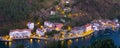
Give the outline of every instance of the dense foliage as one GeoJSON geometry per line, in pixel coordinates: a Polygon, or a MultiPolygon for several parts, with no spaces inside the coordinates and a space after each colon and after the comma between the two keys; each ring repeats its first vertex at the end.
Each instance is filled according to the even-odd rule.
{"type": "MultiPolygon", "coordinates": [[[[0,32],[7,32],[11,29],[18,28],[23,28],[27,26],[25,26],[28,21],[35,21],[33,22],[39,21],[44,22],[42,21],[49,20],[55,22],[62,22],[60,21],[61,17],[57,17],[49,18],[52,16],[49,16],[49,12],[50,10],[48,9],[58,4],[59,3],[58,1],[50,0],[6,0],[8,1],[4,0],[0,0],[0,27],[1,25],[0,30],[0,32]]],[[[95,19],[110,19],[119,18],[120,20],[120,5],[117,1],[116,3],[116,0],[112,1],[114,0],[76,0],[75,3],[71,4],[70,8],[71,7],[73,9],[71,13],[77,12],[78,13],[87,14],[85,15],[80,15],[76,17],[70,19],[68,18],[61,18],[67,20],[66,25],[76,26],[80,26],[90,22],[95,19]]],[[[57,16],[59,16],[58,14],[57,16]]]]}
{"type": "Polygon", "coordinates": [[[58,31],[54,30],[50,31],[52,32],[47,32],[44,34],[50,36],[48,37],[53,37],[54,35],[60,33],[58,31]]]}

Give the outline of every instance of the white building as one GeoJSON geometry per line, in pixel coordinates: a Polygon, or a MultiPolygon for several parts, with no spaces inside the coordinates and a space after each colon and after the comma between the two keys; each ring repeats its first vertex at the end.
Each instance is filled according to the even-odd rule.
{"type": "Polygon", "coordinates": [[[119,20],[118,19],[114,19],[114,22],[119,22],[119,20]]]}
{"type": "Polygon", "coordinates": [[[72,29],[71,32],[75,34],[81,34],[85,32],[84,28],[80,27],[82,28],[78,27],[76,27],[72,29]]]}
{"type": "Polygon", "coordinates": [[[45,31],[39,28],[36,30],[36,34],[40,36],[44,36],[45,35],[45,31]]]}
{"type": "Polygon", "coordinates": [[[93,30],[95,31],[99,31],[99,26],[101,26],[97,23],[93,23],[93,30]]]}
{"type": "Polygon", "coordinates": [[[33,30],[34,28],[34,23],[32,22],[28,22],[27,26],[28,26],[29,29],[33,30]]]}
{"type": "Polygon", "coordinates": [[[55,11],[50,11],[50,15],[55,15],[55,11]]]}
{"type": "Polygon", "coordinates": [[[48,30],[55,29],[55,30],[60,31],[63,26],[63,24],[61,23],[54,23],[46,21],[44,23],[45,28],[46,27],[50,27],[46,29],[48,30]]]}
{"type": "Polygon", "coordinates": [[[9,34],[10,38],[23,38],[30,37],[31,33],[31,30],[29,29],[17,29],[15,30],[11,30],[9,34]]]}
{"type": "Polygon", "coordinates": [[[85,26],[85,30],[86,32],[92,30],[93,30],[92,25],[90,24],[86,24],[85,26]]]}
{"type": "Polygon", "coordinates": [[[44,23],[45,28],[46,27],[50,27],[50,28],[54,26],[53,23],[46,21],[44,23]]]}

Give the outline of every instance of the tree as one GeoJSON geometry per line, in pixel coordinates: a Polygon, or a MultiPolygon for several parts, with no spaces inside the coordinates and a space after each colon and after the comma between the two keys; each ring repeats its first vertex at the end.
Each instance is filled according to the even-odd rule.
{"type": "Polygon", "coordinates": [[[60,33],[58,31],[54,30],[50,31],[52,32],[47,32],[44,34],[52,37],[54,36],[54,34],[60,33]]]}
{"type": "Polygon", "coordinates": [[[27,2],[27,0],[6,0],[8,1],[4,0],[0,0],[0,12],[2,12],[5,17],[7,21],[18,22],[28,19],[28,17],[27,19],[28,15],[31,11],[31,7],[27,2]]]}
{"type": "Polygon", "coordinates": [[[109,38],[105,39],[98,39],[90,45],[90,48],[115,48],[115,46],[113,40],[109,38]]]}

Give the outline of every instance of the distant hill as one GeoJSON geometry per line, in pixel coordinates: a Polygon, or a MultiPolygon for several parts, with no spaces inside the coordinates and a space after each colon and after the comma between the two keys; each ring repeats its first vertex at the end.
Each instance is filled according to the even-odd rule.
{"type": "Polygon", "coordinates": [[[77,10],[81,10],[76,12],[80,12],[80,11],[85,12],[82,14],[86,14],[88,15],[79,16],[74,19],[74,21],[71,21],[79,25],[82,25],[87,23],[91,21],[91,20],[98,19],[112,19],[120,17],[120,4],[112,1],[113,0],[77,0],[77,2],[73,4],[72,9],[77,8],[77,10]]]}
{"type": "Polygon", "coordinates": [[[120,2],[120,0],[112,0],[115,2],[120,2]]]}

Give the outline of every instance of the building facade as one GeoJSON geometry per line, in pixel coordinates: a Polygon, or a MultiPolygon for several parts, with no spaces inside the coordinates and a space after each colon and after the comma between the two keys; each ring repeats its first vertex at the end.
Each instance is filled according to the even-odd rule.
{"type": "Polygon", "coordinates": [[[29,29],[14,29],[16,30],[11,30],[9,34],[10,38],[26,38],[30,37],[31,34],[31,30],[29,29]]]}

